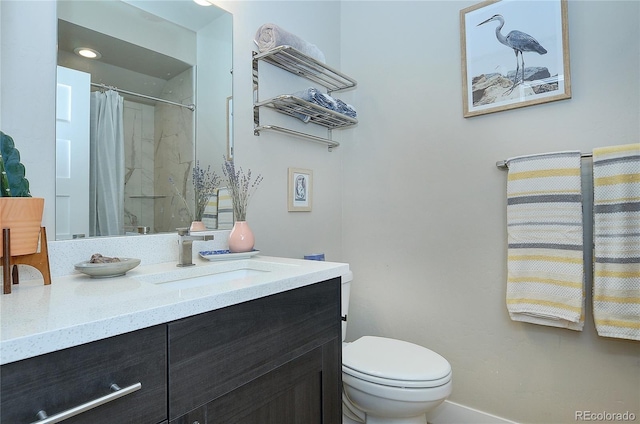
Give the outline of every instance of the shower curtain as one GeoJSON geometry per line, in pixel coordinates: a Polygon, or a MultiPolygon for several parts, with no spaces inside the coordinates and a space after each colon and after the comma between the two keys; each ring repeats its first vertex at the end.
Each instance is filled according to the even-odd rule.
{"type": "Polygon", "coordinates": [[[124,150],[123,97],[113,90],[109,90],[105,92],[97,91],[91,94],[90,147],[90,236],[120,235],[124,234],[124,150]]]}

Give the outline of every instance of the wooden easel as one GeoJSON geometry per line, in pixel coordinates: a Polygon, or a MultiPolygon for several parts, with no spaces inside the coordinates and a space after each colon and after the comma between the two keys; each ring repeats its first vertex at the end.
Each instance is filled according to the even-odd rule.
{"type": "Polygon", "coordinates": [[[6,228],[2,230],[3,255],[2,259],[3,273],[3,294],[11,294],[12,283],[19,284],[19,280],[18,267],[13,265],[29,265],[39,270],[43,277],[45,285],[51,285],[51,278],[48,251],[48,247],[45,227],[41,227],[40,234],[40,251],[33,254],[14,256],[10,256],[10,229],[6,228]]]}

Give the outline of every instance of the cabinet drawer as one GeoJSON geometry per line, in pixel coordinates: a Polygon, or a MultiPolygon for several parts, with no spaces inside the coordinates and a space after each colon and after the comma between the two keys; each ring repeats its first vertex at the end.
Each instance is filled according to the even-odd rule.
{"type": "Polygon", "coordinates": [[[173,322],[168,325],[169,355],[169,421],[199,407],[311,351],[340,336],[340,279],[336,278],[325,282],[319,283],[173,322]]]}
{"type": "Polygon", "coordinates": [[[1,371],[0,423],[31,423],[38,420],[37,413],[43,409],[50,417],[112,393],[111,386],[116,383],[123,390],[140,383],[140,389],[68,419],[64,423],[109,423],[154,424],[167,420],[166,357],[166,325],[161,325],[16,362],[2,366],[1,371]]]}

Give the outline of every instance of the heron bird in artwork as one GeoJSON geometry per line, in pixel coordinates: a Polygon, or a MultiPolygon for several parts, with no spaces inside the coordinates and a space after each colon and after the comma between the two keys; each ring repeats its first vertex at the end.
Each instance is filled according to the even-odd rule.
{"type": "Polygon", "coordinates": [[[495,32],[498,41],[508,47],[512,48],[516,57],[516,72],[514,78],[514,83],[510,90],[511,92],[518,82],[518,75],[520,68],[520,61],[517,59],[519,54],[522,62],[522,82],[524,82],[525,67],[524,62],[523,52],[536,52],[542,55],[547,53],[547,51],[535,38],[528,34],[517,30],[512,30],[505,36],[500,32],[506,22],[501,14],[496,14],[476,26],[479,26],[494,21],[498,21],[499,25],[496,27],[495,32]]]}

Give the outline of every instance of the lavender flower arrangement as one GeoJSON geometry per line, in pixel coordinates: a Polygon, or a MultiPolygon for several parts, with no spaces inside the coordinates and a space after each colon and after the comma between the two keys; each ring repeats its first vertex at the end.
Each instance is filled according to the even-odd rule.
{"type": "Polygon", "coordinates": [[[233,204],[234,216],[236,221],[246,221],[246,216],[248,204],[251,197],[264,178],[259,174],[252,182],[252,174],[250,170],[245,174],[241,167],[237,171],[233,161],[224,160],[223,172],[226,178],[229,190],[232,198],[233,204]]]}
{"type": "Polygon", "coordinates": [[[170,175],[169,181],[185,207],[182,209],[188,212],[190,221],[201,221],[207,204],[211,196],[215,194],[217,189],[220,185],[221,179],[209,166],[205,169],[200,167],[198,160],[192,170],[192,180],[194,189],[195,207],[193,214],[187,201],[184,196],[176,186],[174,179],[170,175]]]}
{"type": "Polygon", "coordinates": [[[192,172],[192,179],[194,188],[195,200],[195,221],[201,221],[206,207],[210,197],[214,195],[220,184],[221,179],[208,165],[206,169],[200,167],[199,162],[197,160],[192,172]]]}

